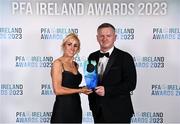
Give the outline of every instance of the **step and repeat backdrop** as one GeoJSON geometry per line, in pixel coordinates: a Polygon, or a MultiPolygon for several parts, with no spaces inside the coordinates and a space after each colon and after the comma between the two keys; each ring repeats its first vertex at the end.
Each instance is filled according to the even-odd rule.
{"type": "MultiPolygon", "coordinates": [[[[0,123],[49,123],[55,98],[55,96],[52,90],[52,86],[50,74],[50,70],[53,60],[62,55],[61,46],[62,40],[68,33],[73,32],[77,34],[81,41],[81,49],[80,54],[76,55],[75,60],[79,65],[79,70],[83,75],[83,63],[91,52],[100,49],[96,37],[96,29],[102,23],[107,22],[112,24],[116,27],[117,39],[115,45],[120,49],[128,52],[133,56],[137,71],[137,86],[132,96],[135,113],[132,119],[132,124],[147,123],[180,123],[180,33],[180,0],[82,0],[0,0],[0,123]]],[[[81,94],[82,105],[83,109],[83,123],[93,123],[92,113],[89,109],[87,96],[81,94]]],[[[84,79],[81,85],[85,85],[84,79]]]]}

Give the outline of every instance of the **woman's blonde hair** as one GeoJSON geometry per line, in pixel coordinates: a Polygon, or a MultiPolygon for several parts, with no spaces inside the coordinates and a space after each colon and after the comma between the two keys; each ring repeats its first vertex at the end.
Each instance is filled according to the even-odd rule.
{"type": "Polygon", "coordinates": [[[78,53],[80,50],[80,41],[78,37],[75,33],[71,33],[67,35],[63,40],[62,47],[63,52],[64,50],[64,48],[66,43],[69,39],[73,39],[79,42],[77,43],[79,44],[78,47],[78,53]]]}

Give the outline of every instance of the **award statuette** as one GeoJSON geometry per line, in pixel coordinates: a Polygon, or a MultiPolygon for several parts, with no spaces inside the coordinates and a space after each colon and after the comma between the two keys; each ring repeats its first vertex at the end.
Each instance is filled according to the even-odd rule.
{"type": "Polygon", "coordinates": [[[84,64],[84,77],[86,85],[88,89],[93,89],[91,90],[95,89],[96,85],[97,87],[98,76],[96,66],[96,61],[85,61],[84,64]]]}

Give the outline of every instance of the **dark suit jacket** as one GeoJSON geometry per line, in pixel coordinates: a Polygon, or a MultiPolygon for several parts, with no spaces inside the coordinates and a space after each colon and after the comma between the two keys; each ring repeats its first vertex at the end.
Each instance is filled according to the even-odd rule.
{"type": "MultiPolygon", "coordinates": [[[[97,84],[104,86],[105,90],[105,96],[99,96],[94,92],[88,96],[90,109],[92,110],[93,114],[93,116],[96,116],[101,108],[102,113],[106,119],[110,122],[120,122],[123,117],[132,117],[133,113],[134,113],[130,95],[130,92],[134,90],[136,86],[136,71],[134,63],[132,56],[128,53],[123,51],[116,48],[115,47],[109,58],[101,83],[97,84]]],[[[88,60],[94,60],[98,63],[99,59],[99,55],[100,51],[99,50],[89,55],[88,60]]]]}

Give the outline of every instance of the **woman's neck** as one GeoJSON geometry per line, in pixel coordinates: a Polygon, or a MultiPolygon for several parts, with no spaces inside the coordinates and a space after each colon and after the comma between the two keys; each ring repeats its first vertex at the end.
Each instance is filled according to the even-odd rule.
{"type": "Polygon", "coordinates": [[[73,64],[73,62],[74,58],[72,57],[63,56],[62,59],[63,57],[64,62],[69,64],[73,64]]]}

